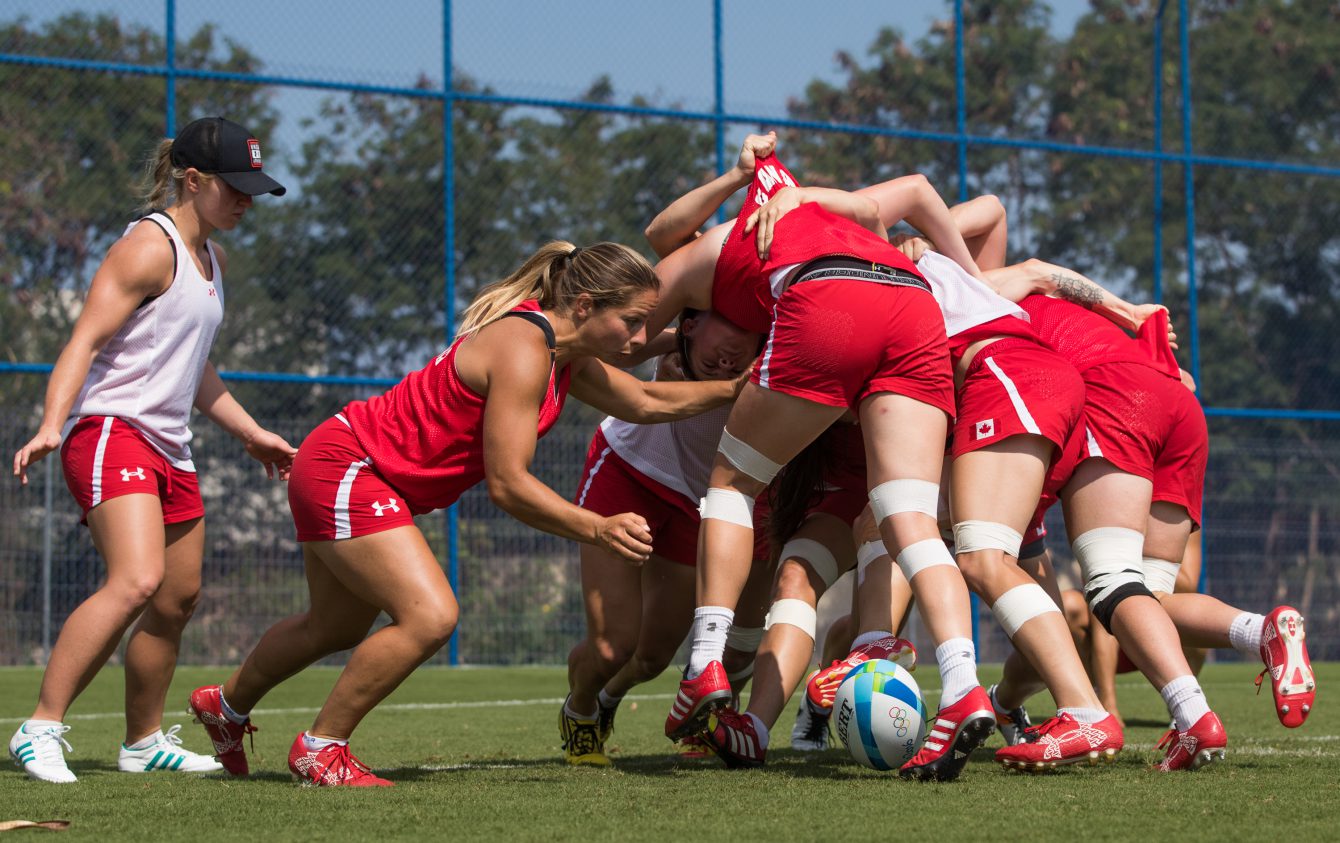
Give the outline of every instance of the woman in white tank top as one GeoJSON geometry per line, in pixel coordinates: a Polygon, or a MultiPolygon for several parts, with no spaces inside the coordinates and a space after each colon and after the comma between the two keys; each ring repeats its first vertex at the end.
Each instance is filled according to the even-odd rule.
{"type": "Polygon", "coordinates": [[[31,778],[51,782],[75,782],[63,756],[66,711],[106,661],[137,617],[126,648],[127,729],[117,766],[128,773],[160,769],[197,772],[221,769],[212,758],[182,749],[174,728],[164,735],[161,718],[182,632],[198,600],[205,524],[190,451],[188,422],[193,407],[244,443],[245,449],[273,475],[285,476],[296,450],[281,437],[260,427],[230,394],[207,357],[221,319],[226,255],[208,239],[215,230],[233,230],[260,193],[283,194],[285,189],[263,172],[259,142],[244,128],[221,118],[204,118],[186,125],[174,140],[161,141],[149,165],[145,206],[157,209],[173,198],[171,206],[132,223],[111,249],[93,277],[85,306],[50,376],[40,431],[14,456],[13,473],[26,484],[28,467],[60,447],[68,486],[80,504],[95,544],[107,562],[107,582],[68,617],[51,652],[35,711],[9,742],[10,753],[31,778]]]}

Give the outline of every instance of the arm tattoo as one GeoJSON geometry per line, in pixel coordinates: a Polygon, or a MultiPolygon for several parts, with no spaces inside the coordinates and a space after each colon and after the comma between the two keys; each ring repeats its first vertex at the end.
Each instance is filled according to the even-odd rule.
{"type": "Polygon", "coordinates": [[[1102,291],[1095,285],[1083,279],[1065,275],[1060,273],[1052,273],[1050,277],[1056,285],[1056,296],[1079,305],[1091,310],[1102,302],[1102,291]]]}

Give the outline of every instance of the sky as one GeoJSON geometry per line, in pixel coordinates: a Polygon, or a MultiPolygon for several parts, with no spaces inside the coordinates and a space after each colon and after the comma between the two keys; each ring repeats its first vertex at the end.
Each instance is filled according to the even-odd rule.
{"type": "MultiPolygon", "coordinates": [[[[453,0],[452,46],[454,66],[501,94],[556,99],[577,97],[601,74],[610,74],[619,101],[639,93],[661,106],[708,112],[713,108],[713,24],[710,0],[453,0]]],[[[177,28],[181,38],[208,22],[261,57],[268,74],[321,80],[409,87],[424,75],[440,85],[443,74],[442,0],[281,0],[176,0],[177,28]]],[[[935,20],[952,17],[950,3],[905,0],[773,0],[765,4],[723,0],[723,99],[726,112],[784,117],[788,98],[799,96],[812,79],[841,80],[835,54],[843,49],[862,57],[880,27],[894,26],[912,40],[926,33],[935,20]]],[[[0,22],[24,15],[39,23],[69,12],[114,13],[124,21],[162,29],[165,19],[165,0],[0,0],[0,22]]],[[[286,151],[296,152],[300,119],[314,114],[325,92],[285,88],[274,101],[285,117],[266,160],[282,160],[286,151]]],[[[1053,30],[1066,33],[1087,7],[1085,0],[1053,0],[1053,30]]]]}

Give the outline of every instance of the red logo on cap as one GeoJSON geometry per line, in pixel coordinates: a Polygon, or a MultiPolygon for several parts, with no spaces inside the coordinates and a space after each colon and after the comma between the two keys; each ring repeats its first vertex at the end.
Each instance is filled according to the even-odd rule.
{"type": "Polygon", "coordinates": [[[253,138],[248,140],[248,146],[250,159],[252,168],[257,169],[262,169],[262,155],[259,141],[253,138]]]}

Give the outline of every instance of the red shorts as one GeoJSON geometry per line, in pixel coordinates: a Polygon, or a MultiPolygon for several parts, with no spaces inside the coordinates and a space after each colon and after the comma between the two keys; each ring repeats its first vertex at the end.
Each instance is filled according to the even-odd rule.
{"type": "Polygon", "coordinates": [[[196,473],[175,468],[136,428],[120,419],[109,416],[90,416],[77,421],[60,450],[66,484],[85,515],[80,522],[87,524],[87,513],[105,500],[129,494],[149,494],[160,498],[164,524],[175,524],[204,516],[204,510],[196,473]]]}
{"type": "Polygon", "coordinates": [[[1020,434],[1042,435],[1061,449],[1083,416],[1085,388],[1083,379],[1067,361],[1038,342],[1022,338],[1005,338],[983,347],[975,356],[957,393],[958,411],[953,430],[952,454],[956,457],[1020,434]]]}
{"type": "Polygon", "coordinates": [[[597,428],[590,445],[575,499],[576,504],[601,516],[608,517],[627,512],[637,513],[646,519],[652,534],[654,554],[683,565],[696,566],[700,518],[694,506],[681,494],[646,476],[626,462],[610,447],[601,429],[597,428]]]}
{"type": "Polygon", "coordinates": [[[347,424],[337,417],[324,421],[301,444],[293,465],[288,485],[289,501],[299,542],[337,540],[357,537],[413,524],[412,515],[402,495],[391,487],[377,473],[347,424]]]}
{"type": "Polygon", "coordinates": [[[857,409],[862,400],[873,393],[888,392],[909,396],[954,415],[953,380],[942,314],[932,295],[920,290],[855,280],[839,279],[809,281],[788,287],[776,304],[774,321],[764,352],[752,372],[752,382],[765,388],[829,406],[857,409]]]}
{"type": "Polygon", "coordinates": [[[856,491],[844,488],[837,488],[825,491],[822,499],[807,510],[807,516],[811,514],[820,513],[833,516],[849,525],[853,524],[869,502],[868,493],[856,491]]]}
{"type": "Polygon", "coordinates": [[[1201,522],[1204,477],[1208,455],[1208,432],[1203,411],[1192,393],[1178,380],[1147,366],[1131,363],[1110,363],[1093,367],[1085,372],[1086,394],[1085,419],[1088,433],[1082,458],[1104,458],[1123,471],[1149,479],[1154,485],[1153,500],[1170,502],[1185,507],[1195,525],[1201,522]]]}

